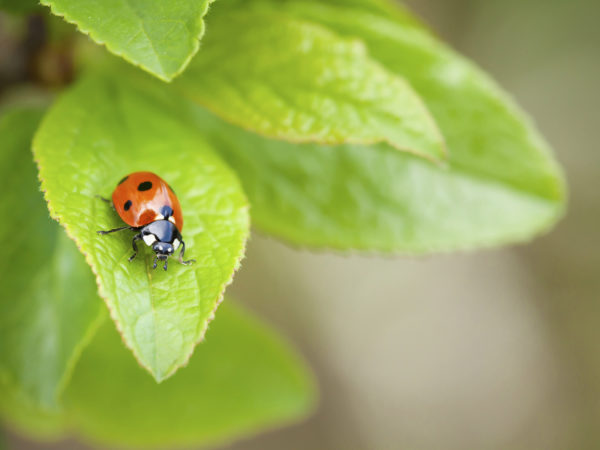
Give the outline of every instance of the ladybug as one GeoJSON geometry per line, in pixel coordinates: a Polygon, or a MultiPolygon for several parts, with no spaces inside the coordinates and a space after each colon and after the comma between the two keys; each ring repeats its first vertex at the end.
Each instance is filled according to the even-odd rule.
{"type": "MultiPolygon", "coordinates": [[[[156,255],[153,268],[156,269],[158,260],[164,261],[163,270],[167,271],[167,260],[181,245],[181,250],[179,254],[179,262],[186,265],[192,264],[195,260],[184,261],[185,244],[182,238],[181,231],[183,227],[183,216],[179,202],[172,188],[159,176],[150,172],[134,172],[121,179],[112,194],[112,205],[127,226],[96,232],[103,235],[127,229],[138,232],[132,239],[133,254],[129,259],[130,263],[138,253],[136,242],[142,239],[146,245],[151,246],[156,255]]],[[[111,200],[100,197],[104,201],[110,204],[111,200]]]]}

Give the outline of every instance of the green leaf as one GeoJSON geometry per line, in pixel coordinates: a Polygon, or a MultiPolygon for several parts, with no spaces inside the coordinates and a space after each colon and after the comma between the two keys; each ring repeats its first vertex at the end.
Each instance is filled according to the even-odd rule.
{"type": "MultiPolygon", "coordinates": [[[[79,354],[103,317],[104,306],[97,299],[95,286],[92,275],[75,246],[49,217],[39,186],[30,148],[32,137],[43,112],[38,109],[13,109],[0,118],[0,177],[3,181],[4,192],[0,199],[0,208],[10,213],[0,223],[0,235],[4,236],[3,243],[3,256],[0,260],[0,362],[1,383],[11,396],[32,408],[51,411],[57,407],[57,398],[79,354]]],[[[12,416],[15,408],[2,405],[0,409],[12,416]]],[[[0,397],[0,404],[6,403],[7,394],[0,397]]]]}
{"type": "Polygon", "coordinates": [[[315,398],[314,382],[306,367],[293,350],[274,333],[248,314],[231,306],[228,300],[209,329],[205,342],[197,349],[188,366],[171,379],[157,386],[146,376],[123,347],[119,337],[109,321],[100,331],[79,362],[70,385],[65,394],[65,406],[75,430],[87,440],[108,448],[119,446],[153,447],[192,446],[229,442],[236,438],[253,434],[266,428],[283,425],[300,419],[313,409],[315,398]]]}
{"type": "Polygon", "coordinates": [[[368,45],[370,53],[395,72],[409,79],[432,111],[447,140],[450,157],[448,167],[437,167],[379,145],[368,149],[359,146],[321,147],[314,145],[297,146],[267,140],[231,127],[201,112],[200,124],[241,178],[252,205],[253,223],[263,230],[297,244],[319,247],[419,253],[492,246],[528,240],[534,235],[549,228],[563,214],[566,186],[548,147],[528,119],[488,77],[470,63],[435,40],[412,21],[394,20],[359,9],[321,4],[276,2],[277,9],[324,25],[349,37],[363,39],[368,45]]]}
{"type": "Polygon", "coordinates": [[[82,33],[88,34],[95,42],[105,45],[108,50],[165,81],[169,81],[182,72],[198,49],[200,40],[204,32],[204,17],[212,0],[171,0],[167,2],[159,0],[41,0],[42,4],[49,6],[54,14],[61,16],[67,21],[76,25],[82,33]]]}
{"type": "Polygon", "coordinates": [[[210,32],[204,42],[202,50],[176,84],[184,93],[228,121],[266,136],[296,142],[316,142],[324,144],[387,142],[395,148],[434,160],[446,157],[444,142],[431,116],[416,93],[402,77],[391,73],[370,58],[363,44],[359,40],[343,38],[317,24],[295,19],[282,13],[238,7],[239,12],[217,8],[211,13],[210,32]]]}
{"type": "Polygon", "coordinates": [[[197,133],[183,122],[176,103],[171,103],[167,93],[155,88],[155,84],[117,82],[117,77],[93,75],[84,78],[57,101],[45,118],[34,140],[34,150],[51,215],[60,221],[83,252],[97,277],[100,296],[104,298],[127,344],[141,363],[159,382],[171,375],[186,362],[204,333],[243,253],[249,225],[247,202],[236,177],[212,151],[197,133]],[[153,171],[168,181],[178,195],[183,210],[185,226],[182,232],[187,248],[186,256],[197,260],[192,266],[181,265],[173,258],[167,271],[151,269],[153,254],[145,245],[137,258],[130,263],[132,231],[102,236],[95,232],[124,225],[114,211],[95,195],[109,197],[120,179],[129,173],[141,170],[153,171]]]}
{"type": "MultiPolygon", "coordinates": [[[[301,8],[302,2],[306,2],[309,12],[306,17],[312,18],[314,10],[312,8],[314,4],[333,5],[346,8],[352,8],[354,14],[366,11],[368,13],[375,13],[390,19],[400,20],[403,25],[414,25],[418,27],[422,27],[421,22],[416,18],[406,9],[400,8],[396,0],[326,0],[322,1],[318,0],[282,0],[282,3],[291,3],[293,6],[290,11],[296,13],[295,8],[301,8]]],[[[230,0],[239,4],[243,3],[248,4],[248,0],[230,0]]],[[[264,1],[266,4],[270,0],[251,0],[254,2],[264,1]]],[[[297,15],[302,18],[302,13],[297,15]]]]}
{"type": "Polygon", "coordinates": [[[562,210],[561,202],[508,186],[476,172],[469,173],[453,167],[442,169],[417,158],[399,153],[383,145],[374,147],[342,146],[331,148],[314,145],[295,145],[264,139],[228,125],[205,111],[198,111],[199,122],[223,156],[238,173],[251,203],[253,224],[263,231],[299,245],[345,250],[349,249],[421,253],[491,246],[525,240],[554,223],[562,210]]]}
{"type": "MultiPolygon", "coordinates": [[[[384,14],[371,14],[349,7],[328,5],[321,2],[303,2],[289,1],[284,8],[294,15],[323,25],[348,37],[358,38],[365,42],[371,54],[391,71],[406,77],[424,100],[440,127],[448,145],[452,166],[455,170],[507,185],[507,187],[559,202],[564,201],[564,187],[559,170],[546,143],[529,119],[497,85],[493,80],[467,60],[438,41],[426,30],[416,24],[405,10],[394,7],[399,13],[391,20],[384,14]]],[[[276,2],[278,10],[283,6],[276,2]]]]}

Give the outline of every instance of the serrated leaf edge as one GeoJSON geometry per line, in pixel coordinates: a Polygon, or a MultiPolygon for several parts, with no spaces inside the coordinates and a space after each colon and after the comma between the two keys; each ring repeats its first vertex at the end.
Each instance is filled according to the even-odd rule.
{"type": "MultiPolygon", "coordinates": [[[[425,153],[410,147],[399,145],[385,137],[370,139],[351,138],[322,140],[311,137],[305,139],[292,137],[281,133],[270,134],[266,131],[258,130],[245,124],[242,119],[230,118],[223,108],[210,102],[204,102],[200,96],[190,95],[184,87],[177,86],[176,90],[184,97],[211,111],[223,120],[232,125],[237,126],[247,131],[269,139],[276,139],[295,144],[310,143],[332,146],[347,144],[369,146],[384,143],[395,149],[427,160],[441,166],[445,166],[449,156],[448,148],[445,137],[424,100],[407,79],[400,75],[391,71],[376,59],[371,57],[366,43],[358,37],[354,36],[350,38],[339,35],[336,31],[316,22],[302,18],[295,17],[285,12],[277,11],[270,11],[275,15],[286,17],[291,20],[318,29],[323,30],[343,41],[359,45],[363,52],[366,60],[400,82],[411,93],[413,98],[420,107],[435,136],[436,146],[440,152],[438,156],[425,153]]],[[[255,5],[253,9],[260,10],[260,5],[255,5]]]]}
{"type": "Polygon", "coordinates": [[[200,42],[205,33],[206,27],[204,21],[205,16],[208,12],[210,6],[215,0],[208,0],[198,19],[197,18],[200,31],[197,37],[194,41],[193,50],[182,63],[177,71],[171,74],[161,73],[157,73],[146,67],[141,63],[134,61],[122,51],[115,49],[113,45],[105,41],[98,38],[96,32],[83,28],[66,12],[60,10],[48,0],[40,0],[40,4],[47,7],[51,10],[52,14],[75,26],[79,32],[91,38],[93,42],[106,48],[111,53],[123,59],[132,65],[141,69],[165,82],[169,83],[182,73],[183,73],[200,48],[200,42]]]}
{"type": "MultiPolygon", "coordinates": [[[[294,144],[316,144],[334,148],[341,145],[358,145],[368,147],[383,143],[394,149],[427,161],[441,167],[446,167],[449,154],[445,139],[429,110],[424,106],[427,116],[431,122],[439,140],[439,145],[441,152],[440,159],[412,148],[398,145],[393,143],[388,138],[372,139],[359,139],[355,138],[335,139],[324,141],[314,138],[310,138],[302,139],[279,134],[274,135],[247,125],[241,120],[232,119],[226,114],[222,113],[223,110],[205,102],[193,95],[190,95],[183,90],[178,88],[179,93],[189,100],[213,113],[226,123],[267,139],[277,140],[294,144]]],[[[420,96],[418,101],[424,104],[420,96]]]]}

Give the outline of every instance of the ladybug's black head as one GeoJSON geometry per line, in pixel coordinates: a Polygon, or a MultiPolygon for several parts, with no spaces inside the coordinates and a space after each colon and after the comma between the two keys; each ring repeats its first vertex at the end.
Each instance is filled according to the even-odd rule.
{"type": "Polygon", "coordinates": [[[170,243],[166,242],[156,241],[152,246],[153,251],[155,252],[159,259],[164,260],[170,255],[172,255],[174,251],[174,246],[170,243]]]}

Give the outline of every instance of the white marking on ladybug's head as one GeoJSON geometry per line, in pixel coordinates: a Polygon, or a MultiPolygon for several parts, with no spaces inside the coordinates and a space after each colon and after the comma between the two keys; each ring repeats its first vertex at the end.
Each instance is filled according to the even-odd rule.
{"type": "Polygon", "coordinates": [[[174,216],[170,216],[168,220],[172,223],[176,225],[175,219],[174,216]]]}
{"type": "Polygon", "coordinates": [[[161,214],[156,214],[154,220],[156,221],[160,220],[164,220],[166,218],[161,214]]]}
{"type": "Polygon", "coordinates": [[[172,244],[160,241],[155,243],[152,247],[155,252],[159,258],[164,259],[166,259],[169,255],[173,253],[173,248],[172,244]]]}
{"type": "Polygon", "coordinates": [[[177,238],[172,242],[174,243],[172,243],[174,250],[177,250],[181,243],[177,238]]]}
{"type": "Polygon", "coordinates": [[[152,234],[146,234],[148,235],[143,235],[143,239],[146,244],[146,245],[151,246],[157,240],[155,236],[152,234]]]}

